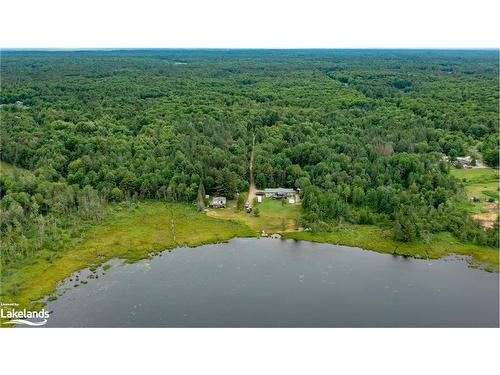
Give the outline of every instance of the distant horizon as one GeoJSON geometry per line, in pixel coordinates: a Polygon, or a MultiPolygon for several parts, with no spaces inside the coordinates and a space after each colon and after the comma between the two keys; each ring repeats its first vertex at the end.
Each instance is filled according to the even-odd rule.
{"type": "Polygon", "coordinates": [[[500,48],[436,48],[432,47],[424,48],[403,47],[397,48],[375,48],[371,47],[363,48],[275,48],[264,47],[256,48],[191,47],[117,47],[101,48],[99,47],[79,48],[7,48],[0,47],[0,55],[19,54],[43,54],[56,56],[60,54],[73,54],[76,56],[82,56],[93,53],[98,54],[114,54],[118,55],[137,54],[146,55],[155,53],[164,55],[173,54],[186,54],[186,56],[193,56],[197,54],[207,54],[207,56],[217,54],[231,56],[254,54],[261,54],[264,56],[269,56],[274,55],[278,56],[321,55],[327,56],[340,55],[364,55],[397,54],[408,55],[431,54],[438,54],[464,56],[476,53],[480,55],[493,57],[495,54],[498,59],[500,52],[500,48]]]}
{"type": "Polygon", "coordinates": [[[90,51],[109,51],[132,50],[286,50],[358,50],[437,50],[448,50],[452,51],[469,50],[485,50],[489,51],[494,50],[500,51],[500,47],[4,47],[0,47],[0,50],[13,51],[90,51]]]}

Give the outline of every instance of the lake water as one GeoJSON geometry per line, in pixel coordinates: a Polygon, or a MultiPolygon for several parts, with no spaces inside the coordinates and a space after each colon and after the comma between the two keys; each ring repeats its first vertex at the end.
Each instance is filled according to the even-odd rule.
{"type": "Polygon", "coordinates": [[[89,269],[79,272],[78,279],[89,281],[74,288],[75,275],[60,286],[58,299],[48,303],[46,309],[52,312],[47,327],[429,327],[499,327],[499,275],[467,267],[466,261],[453,259],[428,261],[389,255],[348,247],[289,240],[263,239],[233,239],[228,243],[202,246],[195,248],[179,248],[130,265],[115,260],[109,270],[97,269],[98,278],[88,279],[89,269]]]}

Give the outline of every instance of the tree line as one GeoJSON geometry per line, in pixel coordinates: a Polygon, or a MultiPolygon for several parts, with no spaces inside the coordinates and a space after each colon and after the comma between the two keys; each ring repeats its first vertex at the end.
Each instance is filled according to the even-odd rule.
{"type": "Polygon", "coordinates": [[[460,240],[495,245],[495,233],[481,230],[462,207],[466,198],[461,184],[449,175],[449,165],[441,159],[469,155],[483,159],[489,166],[498,166],[498,60],[495,52],[484,51],[157,51],[69,52],[4,52],[2,58],[1,124],[1,160],[30,173],[1,173],[2,253],[21,254],[50,245],[57,248],[57,239],[78,220],[99,220],[104,202],[147,199],[200,203],[199,194],[221,195],[231,199],[248,188],[248,166],[253,132],[257,138],[254,173],[257,187],[292,187],[302,189],[304,225],[325,230],[343,221],[391,227],[397,240],[412,241],[437,231],[452,231],[460,240]]]}

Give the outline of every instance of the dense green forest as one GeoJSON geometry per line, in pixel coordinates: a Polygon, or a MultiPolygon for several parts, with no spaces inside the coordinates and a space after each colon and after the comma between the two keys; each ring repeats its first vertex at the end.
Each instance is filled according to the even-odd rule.
{"type": "Polygon", "coordinates": [[[316,231],[327,230],[341,223],[373,224],[392,228],[394,239],[408,242],[425,239],[434,232],[451,232],[461,241],[498,247],[498,225],[484,231],[470,216],[461,182],[450,175],[450,164],[442,159],[468,155],[498,168],[499,80],[498,51],[294,50],[133,50],[129,51],[87,51],[81,52],[3,51],[1,59],[1,159],[4,163],[0,181],[2,262],[15,262],[42,248],[56,248],[86,223],[101,221],[106,202],[154,199],[194,203],[199,189],[231,199],[249,188],[249,162],[253,134],[256,133],[255,180],[258,187],[290,187],[302,189],[302,224],[316,231]]]}

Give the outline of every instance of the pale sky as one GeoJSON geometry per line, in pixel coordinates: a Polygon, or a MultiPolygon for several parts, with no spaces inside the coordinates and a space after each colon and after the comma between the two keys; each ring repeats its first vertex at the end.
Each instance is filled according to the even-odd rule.
{"type": "Polygon", "coordinates": [[[3,2],[0,26],[0,48],[121,48],[125,47],[202,48],[499,48],[499,1],[487,0],[417,0],[358,0],[328,1],[312,0],[302,1],[254,0],[250,1],[222,0],[133,1],[129,0],[24,0],[3,2]]]}

